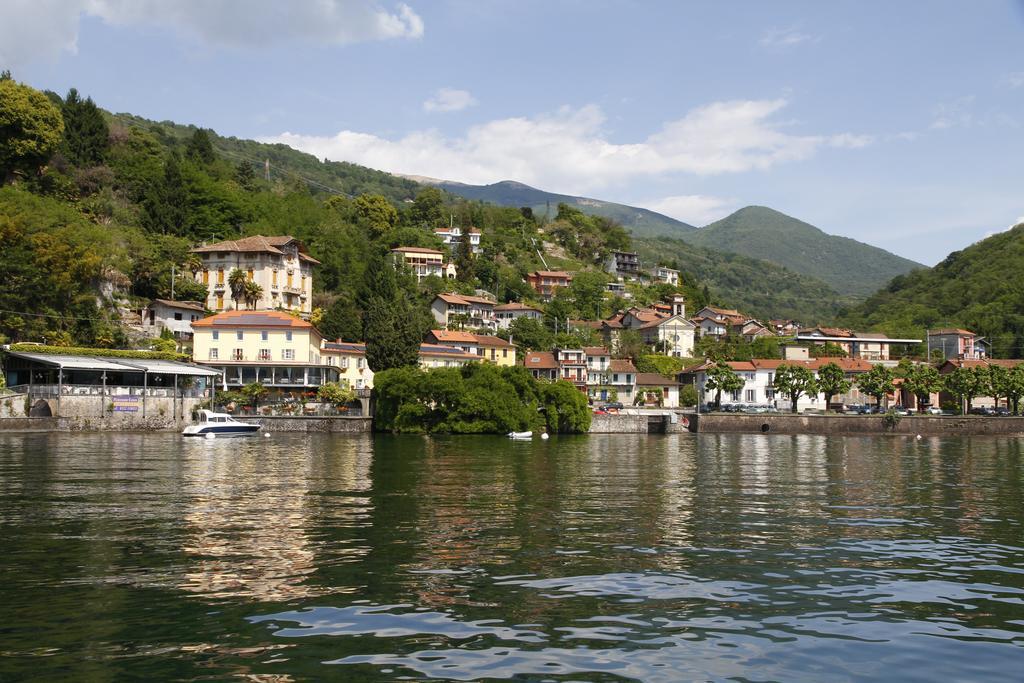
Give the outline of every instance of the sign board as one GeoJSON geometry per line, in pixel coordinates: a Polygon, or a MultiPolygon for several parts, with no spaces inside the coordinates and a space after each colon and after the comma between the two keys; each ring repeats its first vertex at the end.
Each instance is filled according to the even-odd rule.
{"type": "Polygon", "coordinates": [[[141,397],[129,395],[115,395],[111,397],[114,412],[139,412],[140,398],[141,397]]]}

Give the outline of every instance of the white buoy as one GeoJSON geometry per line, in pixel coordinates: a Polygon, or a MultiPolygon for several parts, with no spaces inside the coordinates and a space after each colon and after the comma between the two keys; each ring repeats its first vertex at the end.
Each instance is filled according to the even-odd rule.
{"type": "Polygon", "coordinates": [[[269,437],[272,435],[268,432],[263,433],[264,437],[269,437]]]}
{"type": "Polygon", "coordinates": [[[211,432],[207,432],[205,436],[206,439],[213,439],[215,438],[215,434],[211,432]]]}
{"type": "Polygon", "coordinates": [[[545,440],[549,439],[549,434],[546,433],[542,433],[540,438],[543,440],[545,440]]]}
{"type": "Polygon", "coordinates": [[[922,438],[922,437],[919,433],[916,437],[917,440],[921,440],[922,438]]]}

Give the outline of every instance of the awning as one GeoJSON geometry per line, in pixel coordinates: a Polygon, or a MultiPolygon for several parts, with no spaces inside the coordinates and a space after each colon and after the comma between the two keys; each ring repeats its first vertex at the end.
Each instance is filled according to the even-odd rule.
{"type": "Polygon", "coordinates": [[[79,355],[45,354],[22,352],[8,352],[10,356],[63,369],[126,372],[197,376],[220,376],[220,372],[192,364],[162,360],[136,359],[119,359],[79,355]]]}

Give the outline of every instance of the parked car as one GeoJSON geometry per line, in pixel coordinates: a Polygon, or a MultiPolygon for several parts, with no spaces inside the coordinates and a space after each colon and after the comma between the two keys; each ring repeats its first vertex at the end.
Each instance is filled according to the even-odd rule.
{"type": "Polygon", "coordinates": [[[902,416],[908,416],[913,414],[913,411],[905,407],[901,406],[896,406],[890,409],[897,415],[902,416]]]}
{"type": "Polygon", "coordinates": [[[872,414],[877,414],[880,413],[879,406],[875,405],[863,405],[858,409],[857,414],[865,415],[872,414]]]}
{"type": "Polygon", "coordinates": [[[608,402],[602,407],[606,410],[620,410],[624,407],[622,403],[617,401],[612,402],[608,402]]]}
{"type": "Polygon", "coordinates": [[[925,409],[925,413],[929,415],[942,415],[947,413],[937,406],[929,406],[925,409]]]}
{"type": "Polygon", "coordinates": [[[1011,416],[1012,414],[1009,408],[1005,407],[996,407],[994,410],[994,414],[998,416],[1011,416]]]}
{"type": "Polygon", "coordinates": [[[967,413],[973,415],[986,416],[995,416],[995,410],[990,407],[972,407],[967,413]]]}

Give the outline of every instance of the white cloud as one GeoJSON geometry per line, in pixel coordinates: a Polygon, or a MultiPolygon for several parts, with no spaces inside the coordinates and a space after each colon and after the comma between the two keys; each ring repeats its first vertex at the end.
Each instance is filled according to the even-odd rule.
{"type": "Polygon", "coordinates": [[[763,47],[775,49],[781,49],[793,47],[802,43],[809,42],[818,42],[820,39],[809,34],[802,32],[796,27],[789,27],[787,28],[773,28],[765,30],[758,42],[763,47]]]}
{"type": "Polygon", "coordinates": [[[733,212],[737,207],[735,200],[703,195],[678,195],[663,198],[640,204],[646,208],[696,226],[704,226],[733,212]]]}
{"type": "Polygon", "coordinates": [[[418,38],[424,34],[423,20],[408,6],[399,2],[389,9],[376,0],[309,0],[305,2],[281,2],[277,0],[6,0],[0,10],[0,65],[17,66],[39,60],[55,60],[63,51],[76,52],[79,22],[83,15],[97,17],[109,24],[123,26],[140,25],[167,26],[211,45],[250,48],[300,41],[331,45],[395,38],[418,38]]]}
{"type": "Polygon", "coordinates": [[[971,127],[974,122],[974,107],[975,97],[971,95],[937,105],[933,110],[933,121],[929,128],[940,130],[955,127],[971,127]]]}
{"type": "Polygon", "coordinates": [[[846,133],[834,136],[789,134],[770,118],[787,104],[782,100],[716,102],[690,111],[682,118],[667,122],[655,133],[637,142],[613,143],[603,128],[606,119],[601,109],[593,104],[578,108],[564,107],[551,114],[495,120],[471,127],[461,137],[447,138],[435,130],[414,131],[396,140],[347,129],[332,136],[313,136],[287,132],[263,140],[284,143],[322,158],[349,161],[397,173],[453,179],[470,183],[490,183],[509,178],[557,191],[580,194],[631,179],[673,173],[709,175],[767,169],[778,164],[807,159],[823,146],[862,146],[868,139],[846,133]]]}
{"type": "Polygon", "coordinates": [[[1001,83],[1006,86],[1014,89],[1024,87],[1024,72],[1016,72],[1005,75],[1001,80],[1001,83]]]}
{"type": "Polygon", "coordinates": [[[450,88],[441,88],[434,93],[434,95],[423,103],[423,109],[428,112],[450,112],[459,111],[475,105],[478,103],[471,93],[465,90],[454,89],[450,88]]]}

